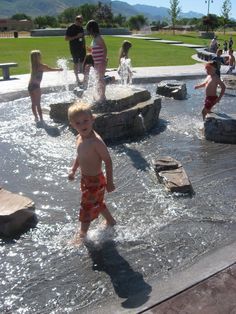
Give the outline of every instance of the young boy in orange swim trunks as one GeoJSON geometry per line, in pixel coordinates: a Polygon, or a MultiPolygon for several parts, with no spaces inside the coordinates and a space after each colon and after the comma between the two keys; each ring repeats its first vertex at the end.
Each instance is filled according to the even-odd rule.
{"type": "Polygon", "coordinates": [[[79,167],[81,174],[81,193],[82,191],[79,219],[81,223],[80,232],[76,234],[74,244],[80,244],[87,234],[91,222],[101,214],[105,218],[107,226],[113,226],[117,223],[109,211],[104,201],[105,188],[109,193],[116,189],[113,182],[113,172],[112,161],[107,147],[101,137],[93,129],[94,118],[92,114],[90,106],[77,100],[68,110],[68,119],[73,128],[77,130],[79,134],[77,137],[77,156],[73,163],[71,170],[68,176],[68,180],[74,180],[76,171],[79,167]],[[102,171],[102,163],[104,161],[106,177],[104,175],[102,171]]]}
{"type": "Polygon", "coordinates": [[[207,74],[207,78],[201,83],[195,86],[195,89],[202,88],[200,87],[205,87],[205,91],[206,95],[204,107],[202,111],[203,120],[205,120],[207,113],[210,113],[213,106],[220,101],[225,91],[225,85],[218,75],[216,73],[217,67],[217,63],[215,62],[210,62],[206,63],[205,67],[207,74]],[[220,86],[221,90],[220,94],[221,95],[217,96],[217,89],[218,85],[220,86]]]}

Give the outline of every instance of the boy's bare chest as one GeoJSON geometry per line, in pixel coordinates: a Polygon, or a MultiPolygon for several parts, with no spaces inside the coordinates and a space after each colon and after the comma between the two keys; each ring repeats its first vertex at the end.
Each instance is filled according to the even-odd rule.
{"type": "Polygon", "coordinates": [[[90,159],[94,157],[95,153],[94,147],[92,143],[89,141],[90,142],[79,143],[77,147],[77,155],[79,160],[81,161],[85,161],[90,159]]]}

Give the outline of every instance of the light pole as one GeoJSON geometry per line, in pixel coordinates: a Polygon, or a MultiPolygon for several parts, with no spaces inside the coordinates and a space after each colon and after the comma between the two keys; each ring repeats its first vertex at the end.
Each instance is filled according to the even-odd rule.
{"type": "Polygon", "coordinates": [[[207,15],[209,15],[210,7],[210,2],[213,3],[213,0],[205,0],[205,3],[208,3],[208,10],[207,15]]]}

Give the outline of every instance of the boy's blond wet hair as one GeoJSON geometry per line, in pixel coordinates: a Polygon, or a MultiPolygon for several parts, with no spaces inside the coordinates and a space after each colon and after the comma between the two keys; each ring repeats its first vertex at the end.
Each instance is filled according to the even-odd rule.
{"type": "Polygon", "coordinates": [[[77,100],[69,107],[68,112],[68,119],[69,121],[73,121],[75,117],[82,113],[86,113],[92,116],[92,112],[91,107],[89,104],[77,100]]]}

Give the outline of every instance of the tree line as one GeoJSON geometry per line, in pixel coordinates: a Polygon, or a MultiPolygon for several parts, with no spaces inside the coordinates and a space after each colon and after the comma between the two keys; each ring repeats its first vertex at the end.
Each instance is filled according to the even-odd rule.
{"type": "Polygon", "coordinates": [[[214,14],[209,14],[200,18],[180,18],[181,9],[179,5],[180,4],[179,0],[170,0],[169,18],[162,21],[159,20],[150,22],[148,20],[144,15],[140,14],[127,18],[121,14],[115,15],[113,14],[111,4],[106,4],[99,2],[96,4],[85,4],[78,7],[69,7],[57,16],[50,16],[46,15],[33,18],[23,13],[17,13],[10,18],[19,20],[24,19],[32,20],[36,28],[57,27],[66,28],[68,24],[72,23],[77,15],[82,15],[85,23],[90,20],[93,19],[97,21],[101,27],[126,27],[132,30],[139,30],[147,25],[151,26],[158,30],[170,24],[174,30],[177,25],[194,25],[197,30],[214,30],[220,28],[225,29],[227,26],[236,27],[236,22],[230,18],[231,4],[231,0],[224,0],[222,7],[222,14],[218,16],[214,14]]]}

